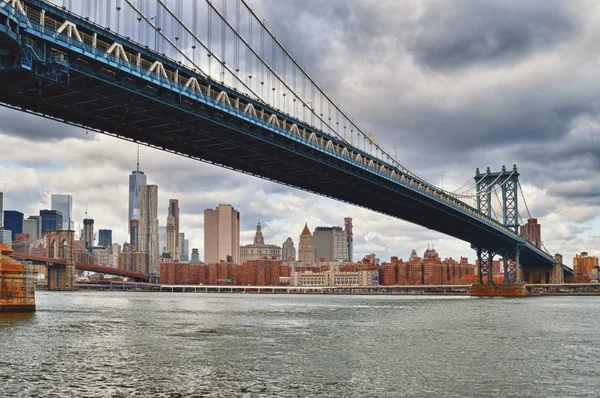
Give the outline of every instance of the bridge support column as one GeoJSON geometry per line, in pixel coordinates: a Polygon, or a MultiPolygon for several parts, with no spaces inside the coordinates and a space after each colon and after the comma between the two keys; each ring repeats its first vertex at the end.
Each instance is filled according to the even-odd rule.
{"type": "Polygon", "coordinates": [[[517,245],[515,253],[515,283],[519,284],[520,282],[521,284],[521,274],[520,259],[519,259],[521,247],[517,245]]]}
{"type": "Polygon", "coordinates": [[[60,265],[56,264],[53,266],[48,268],[48,290],[59,291],[68,291],[75,290],[75,265],[60,265]]]}
{"type": "Polygon", "coordinates": [[[554,284],[562,283],[564,282],[563,267],[563,259],[562,255],[558,254],[555,254],[555,264],[552,269],[551,278],[550,284],[551,283],[556,283],[554,284]]]}
{"type": "Polygon", "coordinates": [[[478,267],[478,283],[482,284],[483,282],[483,276],[482,257],[482,251],[481,249],[477,249],[478,267]]]}
{"type": "Polygon", "coordinates": [[[488,263],[488,279],[487,283],[492,285],[494,284],[493,277],[493,258],[495,254],[492,251],[488,251],[488,259],[487,257],[488,263]]]}
{"type": "Polygon", "coordinates": [[[509,278],[509,256],[505,253],[504,252],[503,259],[504,275],[504,279],[503,284],[505,284],[505,285],[510,283],[509,278]]]}

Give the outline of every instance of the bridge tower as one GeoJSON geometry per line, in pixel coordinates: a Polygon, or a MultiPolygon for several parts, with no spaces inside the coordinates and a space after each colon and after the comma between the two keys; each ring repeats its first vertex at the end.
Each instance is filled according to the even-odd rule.
{"type": "Polygon", "coordinates": [[[65,291],[74,290],[75,286],[75,269],[74,246],[74,231],[70,230],[48,230],[45,235],[47,252],[48,257],[57,261],[48,263],[48,290],[54,290],[65,291]]]}
{"type": "MultiPolygon", "coordinates": [[[[517,167],[515,164],[512,170],[508,170],[503,166],[501,172],[492,172],[488,166],[486,173],[481,173],[478,167],[476,171],[475,179],[477,194],[477,210],[492,220],[492,196],[497,196],[500,201],[503,226],[518,235],[519,233],[518,188],[519,184],[517,167]],[[501,200],[497,191],[501,190],[501,200]]],[[[494,251],[487,248],[473,247],[477,252],[478,259],[479,283],[483,283],[483,277],[487,275],[487,284],[493,284],[493,259],[495,255],[499,255],[503,258],[504,270],[504,279],[503,284],[520,283],[521,279],[521,274],[519,260],[519,255],[523,244],[518,244],[514,247],[509,247],[494,251]]]]}

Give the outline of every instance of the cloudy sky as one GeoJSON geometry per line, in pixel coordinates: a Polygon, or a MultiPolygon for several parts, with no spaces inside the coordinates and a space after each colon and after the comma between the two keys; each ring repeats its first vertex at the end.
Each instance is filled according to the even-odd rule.
{"type": "MultiPolygon", "coordinates": [[[[591,1],[420,1],[313,0],[255,0],[251,3],[310,72],[366,130],[377,132],[378,139],[388,148],[397,147],[398,159],[429,180],[448,189],[457,188],[474,175],[475,167],[498,169],[503,165],[518,165],[529,208],[542,224],[542,238],[549,251],[562,253],[569,265],[575,253],[584,250],[600,256],[600,79],[596,78],[600,67],[600,5],[591,1]]],[[[148,176],[148,182],[159,186],[159,215],[164,226],[169,197],[180,199],[181,228],[203,254],[203,209],[231,202],[241,212],[243,244],[251,242],[257,219],[261,220],[266,242],[280,244],[290,235],[296,243],[305,221],[311,229],[320,225],[342,225],[344,216],[354,217],[356,256],[376,252],[383,260],[394,254],[406,259],[413,248],[421,252],[431,243],[444,256],[475,258],[468,244],[412,224],[275,184],[143,147],[141,151],[141,168],[148,176]]],[[[4,191],[5,209],[17,209],[28,216],[50,206],[50,193],[73,194],[76,226],[81,225],[86,203],[97,228],[112,228],[115,241],[121,243],[127,239],[128,174],[135,168],[136,145],[0,107],[0,191],[4,191]]]]}

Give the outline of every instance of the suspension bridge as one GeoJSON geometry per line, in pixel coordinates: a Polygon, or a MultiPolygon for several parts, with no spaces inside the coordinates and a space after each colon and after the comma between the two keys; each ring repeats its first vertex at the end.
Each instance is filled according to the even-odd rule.
{"type": "Polygon", "coordinates": [[[519,202],[525,203],[516,166],[498,171],[477,171],[473,181],[453,193],[430,183],[401,163],[378,143],[374,135],[366,132],[315,80],[246,0],[191,2],[159,0],[96,0],[86,1],[0,0],[0,103],[5,106],[138,143],[342,201],[414,223],[470,243],[477,252],[481,279],[490,273],[493,256],[504,257],[506,280],[537,282],[556,278],[556,260],[540,243],[540,237],[521,237],[519,227],[525,218],[519,213],[519,202]]]}

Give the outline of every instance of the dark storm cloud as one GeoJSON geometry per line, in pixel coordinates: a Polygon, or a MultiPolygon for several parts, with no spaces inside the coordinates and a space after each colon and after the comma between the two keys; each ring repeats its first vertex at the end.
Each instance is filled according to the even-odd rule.
{"type": "Polygon", "coordinates": [[[79,128],[58,122],[43,118],[39,116],[0,106],[0,132],[8,135],[12,135],[35,141],[53,141],[71,138],[90,139],[90,136],[86,136],[85,131],[79,128]]]}
{"type": "Polygon", "coordinates": [[[449,70],[482,63],[494,64],[515,62],[534,53],[546,50],[564,41],[570,40],[576,32],[577,22],[569,9],[569,3],[562,1],[515,1],[495,2],[487,0],[475,1],[456,0],[448,2],[429,2],[424,4],[425,10],[418,20],[416,29],[407,37],[406,46],[407,50],[414,55],[416,62],[434,70],[449,70]]]}

